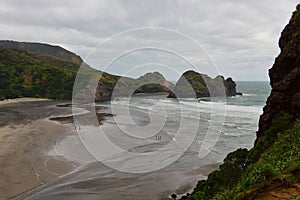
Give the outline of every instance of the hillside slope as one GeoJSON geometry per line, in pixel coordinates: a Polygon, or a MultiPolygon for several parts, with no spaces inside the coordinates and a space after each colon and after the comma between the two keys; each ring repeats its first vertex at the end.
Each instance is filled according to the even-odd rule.
{"type": "Polygon", "coordinates": [[[60,99],[71,98],[72,94],[72,89],[76,74],[76,70],[80,66],[71,62],[60,59],[56,59],[46,54],[40,53],[30,52],[13,49],[0,48],[0,99],[23,97],[40,97],[56,99],[60,99]]]}
{"type": "MultiPolygon", "coordinates": [[[[54,99],[70,99],[72,98],[74,82],[79,68],[84,66],[84,70],[80,70],[84,77],[89,78],[93,78],[93,74],[101,73],[83,62],[83,60],[77,55],[61,47],[47,44],[10,41],[0,41],[0,99],[24,97],[38,97],[54,99]]],[[[105,74],[99,82],[99,85],[104,85],[106,89],[110,86],[104,83],[118,79],[118,76],[105,73],[105,74]]],[[[88,84],[90,80],[86,79],[80,84],[88,84]]]]}
{"type": "MultiPolygon", "coordinates": [[[[0,40],[0,47],[7,49],[15,49],[24,51],[29,52],[39,53],[42,54],[47,55],[58,60],[61,60],[70,62],[75,64],[79,67],[83,61],[80,56],[79,56],[74,53],[63,48],[59,46],[55,46],[47,44],[42,43],[22,42],[13,41],[5,40],[0,40]]],[[[33,55],[37,55],[39,54],[35,54],[33,55]]]]}
{"type": "Polygon", "coordinates": [[[47,44],[10,41],[1,41],[0,42],[0,99],[23,97],[40,97],[54,99],[71,99],[73,92],[73,85],[79,68],[82,67],[80,71],[82,80],[78,85],[82,90],[74,92],[83,99],[92,99],[85,97],[89,96],[96,101],[106,101],[111,100],[114,90],[115,96],[127,96],[131,94],[140,93],[169,92],[168,87],[174,87],[160,73],[156,72],[146,74],[137,79],[122,77],[99,71],[90,67],[77,55],[61,47],[47,44]],[[97,78],[99,74],[103,74],[98,81],[98,85],[96,91],[89,90],[89,83],[97,78]],[[150,84],[155,81],[158,84],[150,84]],[[120,79],[119,85],[117,84],[120,79]]]}
{"type": "Polygon", "coordinates": [[[171,82],[167,81],[163,75],[158,72],[150,72],[136,79],[118,76],[96,70],[85,64],[79,56],[61,47],[47,44],[10,41],[2,41],[0,43],[0,99],[23,97],[40,97],[54,99],[71,99],[73,92],[73,85],[79,69],[81,67],[80,74],[81,80],[74,90],[76,97],[83,100],[108,101],[114,98],[128,96],[139,93],[154,93],[165,92],[169,93],[169,97],[175,97],[173,90],[182,97],[192,97],[196,93],[196,97],[222,96],[225,90],[226,96],[233,96],[237,94],[235,82],[230,78],[225,80],[222,76],[218,76],[214,79],[202,74],[192,71],[185,72],[175,86],[171,82]],[[99,73],[101,76],[95,89],[91,89],[90,85],[99,77],[99,73]],[[192,88],[188,88],[189,84],[192,88]]]}

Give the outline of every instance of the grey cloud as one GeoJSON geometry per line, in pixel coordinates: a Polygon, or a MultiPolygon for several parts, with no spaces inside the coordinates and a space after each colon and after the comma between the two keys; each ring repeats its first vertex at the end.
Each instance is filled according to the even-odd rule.
{"type": "MultiPolygon", "coordinates": [[[[12,39],[22,41],[35,41],[61,45],[79,54],[84,58],[96,45],[111,36],[125,30],[141,27],[155,26],[173,29],[188,35],[200,43],[218,67],[219,72],[227,76],[231,76],[239,80],[268,80],[267,70],[271,65],[279,51],[277,43],[280,33],[290,17],[297,4],[297,0],[277,0],[276,2],[269,0],[251,1],[229,0],[214,0],[210,1],[200,0],[172,0],[158,1],[123,0],[51,1],[31,0],[23,1],[11,0],[1,2],[0,17],[1,39],[12,39]]],[[[154,41],[150,34],[139,35],[133,38],[127,37],[128,41],[123,44],[115,44],[105,51],[105,55],[110,55],[115,51],[120,50],[131,43],[152,44],[167,44],[173,48],[177,47],[190,54],[189,58],[199,63],[204,62],[201,58],[202,53],[184,43],[173,38],[166,33],[162,33],[160,37],[156,37],[154,41]]],[[[128,67],[121,67],[113,70],[119,74],[125,73],[130,67],[135,65],[134,60],[130,60],[128,67]]],[[[177,66],[175,62],[170,64],[179,71],[187,70],[189,66],[177,66]]],[[[136,64],[150,59],[141,55],[136,64]]],[[[98,64],[95,55],[91,64],[101,68],[98,64]]],[[[165,74],[169,79],[174,80],[179,77],[165,74]]],[[[158,68],[148,66],[150,71],[158,68]]]]}

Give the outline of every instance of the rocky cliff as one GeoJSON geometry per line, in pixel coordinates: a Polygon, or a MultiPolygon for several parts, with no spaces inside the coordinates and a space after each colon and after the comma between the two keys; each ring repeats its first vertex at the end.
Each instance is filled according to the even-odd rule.
{"type": "Polygon", "coordinates": [[[128,97],[138,93],[149,93],[168,92],[175,86],[166,80],[164,76],[158,72],[150,72],[136,79],[131,78],[127,77],[113,76],[104,72],[102,76],[99,81],[95,96],[95,101],[107,101],[113,98],[124,97],[128,97]]]}
{"type": "Polygon", "coordinates": [[[171,82],[167,81],[163,75],[158,72],[149,72],[142,76],[137,79],[137,84],[142,85],[142,86],[136,89],[135,92],[136,93],[148,93],[165,92],[169,92],[174,86],[171,82]]]}
{"type": "Polygon", "coordinates": [[[150,72],[136,79],[118,76],[96,70],[84,63],[80,56],[61,47],[40,43],[35,43],[0,40],[0,49],[1,53],[0,60],[0,84],[1,88],[0,95],[0,99],[23,97],[40,97],[60,99],[72,99],[73,84],[79,68],[84,66],[84,70],[80,71],[82,80],[80,84],[82,88],[78,92],[75,88],[75,96],[81,99],[95,99],[95,101],[108,101],[112,98],[140,93],[147,93],[168,92],[170,97],[174,98],[178,95],[181,97],[208,97],[225,96],[233,96],[237,95],[235,82],[231,78],[225,79],[221,75],[213,79],[206,75],[192,71],[188,71],[183,74],[175,86],[171,82],[167,81],[163,75],[158,72],[150,72]],[[103,73],[96,88],[96,93],[89,87],[91,82],[97,78],[99,73],[103,73]],[[175,91],[176,95],[172,91],[175,91]]]}
{"type": "Polygon", "coordinates": [[[288,25],[284,28],[279,41],[279,46],[281,51],[274,64],[269,71],[270,81],[272,90],[260,119],[256,142],[253,148],[249,150],[245,149],[239,149],[233,152],[229,153],[218,170],[211,173],[206,180],[199,181],[190,199],[196,200],[225,199],[252,200],[269,199],[279,200],[284,199],[299,199],[300,195],[300,121],[299,117],[300,113],[300,5],[298,5],[288,25]]]}
{"type": "Polygon", "coordinates": [[[236,91],[236,83],[230,77],[225,80],[223,76],[218,76],[214,78],[214,79],[204,74],[199,73],[191,70],[184,72],[178,81],[173,91],[169,93],[169,98],[177,98],[175,97],[184,98],[193,98],[210,97],[233,96],[237,95],[241,95],[241,93],[236,91]]]}
{"type": "Polygon", "coordinates": [[[260,118],[259,125],[259,129],[257,133],[258,138],[265,134],[263,133],[269,129],[275,116],[281,113],[287,113],[291,115],[296,119],[299,117],[300,111],[300,6],[298,5],[296,10],[293,14],[291,19],[288,25],[284,29],[281,35],[279,42],[279,46],[281,50],[280,54],[275,60],[275,62],[271,69],[269,70],[270,82],[272,89],[271,93],[264,108],[264,111],[260,118]]]}
{"type": "Polygon", "coordinates": [[[99,71],[84,63],[80,56],[61,47],[40,43],[34,43],[0,40],[0,99],[23,97],[40,97],[56,99],[72,99],[73,85],[79,68],[81,67],[81,74],[80,91],[75,90],[75,96],[80,99],[95,99],[95,101],[110,101],[114,90],[116,96],[127,96],[134,93],[168,92],[173,85],[164,78],[162,74],[155,72],[146,74],[137,79],[126,77],[122,77],[99,71]],[[103,73],[97,85],[96,94],[90,87],[90,82],[98,78],[98,73],[103,73]],[[154,82],[157,84],[152,84],[154,82]]]}

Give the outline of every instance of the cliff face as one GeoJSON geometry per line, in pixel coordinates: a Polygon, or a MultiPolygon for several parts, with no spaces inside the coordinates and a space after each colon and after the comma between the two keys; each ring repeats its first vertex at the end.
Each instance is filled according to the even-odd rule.
{"type": "Polygon", "coordinates": [[[184,73],[183,74],[177,82],[175,87],[174,90],[175,94],[171,91],[168,97],[171,98],[177,98],[175,97],[184,98],[207,97],[209,96],[209,92],[205,82],[202,75],[201,74],[191,70],[184,73]]]}
{"type": "Polygon", "coordinates": [[[241,92],[237,92],[236,89],[236,84],[230,76],[229,78],[227,78],[224,82],[225,89],[226,93],[226,96],[231,96],[242,95],[242,93],[241,92]]]}
{"type": "Polygon", "coordinates": [[[199,181],[191,196],[192,200],[229,199],[237,199],[241,200],[256,199],[298,199],[300,195],[300,159],[299,155],[300,149],[300,122],[299,118],[300,114],[300,5],[298,5],[289,23],[283,30],[279,43],[281,51],[269,73],[272,90],[260,119],[256,142],[253,148],[249,150],[245,149],[239,149],[228,154],[223,163],[218,170],[211,173],[206,180],[199,181]]]}
{"type": "Polygon", "coordinates": [[[163,75],[158,72],[151,72],[153,73],[148,73],[136,79],[131,78],[127,77],[114,76],[107,73],[103,73],[103,74],[99,81],[95,96],[95,101],[108,101],[113,98],[124,97],[128,97],[132,95],[132,94],[143,93],[169,92],[172,87],[174,87],[172,83],[168,82],[163,75]]]}
{"type": "Polygon", "coordinates": [[[171,82],[167,81],[163,75],[158,72],[150,72],[140,77],[136,80],[137,84],[142,85],[142,86],[136,89],[135,92],[136,93],[148,93],[165,92],[169,92],[174,86],[171,82]]]}
{"type": "Polygon", "coordinates": [[[288,25],[284,29],[282,33],[279,41],[279,45],[281,52],[276,59],[274,64],[270,70],[269,69],[270,82],[272,89],[271,93],[264,108],[264,111],[260,118],[259,125],[259,129],[257,133],[258,138],[262,136],[265,131],[269,129],[275,116],[281,113],[287,113],[295,117],[294,119],[298,118],[300,114],[300,6],[298,5],[296,10],[293,15],[288,25]]]}
{"type": "Polygon", "coordinates": [[[218,76],[214,79],[204,74],[201,74],[197,72],[191,70],[184,73],[177,82],[174,90],[175,94],[171,91],[168,97],[171,98],[176,98],[176,96],[180,98],[193,98],[210,97],[229,96],[241,95],[242,94],[236,91],[236,83],[230,77],[225,80],[223,76],[218,76]]]}

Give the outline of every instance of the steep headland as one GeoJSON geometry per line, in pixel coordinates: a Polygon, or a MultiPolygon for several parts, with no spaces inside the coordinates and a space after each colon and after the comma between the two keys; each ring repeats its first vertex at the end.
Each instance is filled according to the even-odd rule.
{"type": "Polygon", "coordinates": [[[58,99],[70,98],[72,94],[72,89],[76,74],[79,65],[50,55],[45,53],[23,51],[18,49],[14,49],[2,48],[0,44],[0,99],[23,97],[40,97],[58,99]]]}
{"type": "Polygon", "coordinates": [[[258,138],[264,135],[264,132],[269,129],[275,116],[281,113],[287,113],[293,116],[294,120],[298,118],[300,114],[300,55],[300,5],[297,6],[297,11],[294,12],[292,17],[289,23],[285,28],[282,33],[279,41],[279,45],[281,52],[275,60],[275,62],[271,69],[269,70],[270,82],[272,89],[271,93],[264,108],[264,112],[260,119],[259,125],[259,129],[257,133],[258,138]]]}
{"type": "Polygon", "coordinates": [[[135,90],[135,93],[149,93],[164,92],[168,92],[172,89],[174,88],[174,84],[166,80],[164,76],[158,72],[149,72],[142,76],[137,79],[137,82],[142,86],[135,90]]]}
{"type": "Polygon", "coordinates": [[[126,96],[139,93],[153,93],[164,92],[169,93],[169,98],[182,97],[208,97],[225,96],[233,96],[241,94],[236,91],[236,83],[230,78],[225,80],[223,76],[218,76],[214,79],[204,74],[192,71],[188,71],[183,74],[175,86],[171,82],[167,81],[163,75],[158,72],[150,72],[136,79],[114,75],[94,69],[84,63],[80,56],[61,47],[47,44],[10,41],[2,41],[0,43],[0,89],[0,99],[24,97],[38,97],[54,99],[71,99],[73,94],[82,99],[93,99],[96,101],[108,101],[115,97],[126,96]],[[79,86],[81,91],[73,90],[73,85],[79,69],[82,65],[84,69],[79,71],[82,80],[79,86]],[[101,75],[95,92],[90,89],[90,83],[98,77],[99,72],[101,75]],[[85,98],[88,96],[93,98],[85,98]]]}
{"type": "Polygon", "coordinates": [[[136,79],[131,78],[111,75],[107,73],[103,73],[99,81],[96,91],[95,97],[95,101],[108,101],[113,98],[122,97],[129,97],[134,94],[143,93],[149,93],[147,94],[162,92],[168,92],[174,87],[172,83],[168,82],[163,75],[158,72],[150,72],[136,79]]]}
{"type": "MultiPolygon", "coordinates": [[[[98,74],[102,72],[92,68],[83,62],[80,56],[61,47],[47,44],[10,41],[1,41],[0,42],[0,99],[24,97],[38,97],[54,99],[72,99],[73,85],[79,68],[84,65],[84,70],[81,70],[82,77],[87,78],[80,83],[87,86],[96,76],[92,74],[98,74]]],[[[144,93],[165,92],[169,91],[168,87],[173,87],[172,83],[168,82],[160,73],[156,72],[146,74],[137,79],[118,76],[103,72],[98,84],[96,92],[93,98],[97,101],[106,101],[111,100],[113,89],[122,77],[121,83],[117,86],[123,85],[117,88],[116,95],[127,95],[128,89],[134,89],[133,93],[144,93]],[[151,84],[154,80],[157,84],[151,84]]],[[[82,93],[81,96],[90,95],[82,93]]],[[[84,91],[88,93],[96,91],[84,91]]]]}
{"type": "Polygon", "coordinates": [[[274,200],[285,199],[299,199],[300,193],[300,122],[299,118],[300,110],[300,34],[300,5],[298,5],[289,23],[283,30],[279,43],[281,51],[269,73],[272,89],[271,93],[264,108],[263,113],[260,118],[256,141],[254,146],[251,150],[243,149],[239,149],[227,155],[223,163],[218,170],[211,173],[206,180],[199,181],[190,198],[191,199],[237,199],[241,200],[256,199],[270,199],[274,200]]]}
{"type": "Polygon", "coordinates": [[[184,72],[176,84],[174,91],[169,93],[169,98],[174,98],[178,97],[183,98],[191,98],[196,97],[194,98],[209,97],[230,96],[241,95],[241,93],[236,91],[236,83],[230,77],[225,80],[223,76],[218,76],[214,78],[214,79],[204,74],[199,73],[191,70],[184,72]]]}

